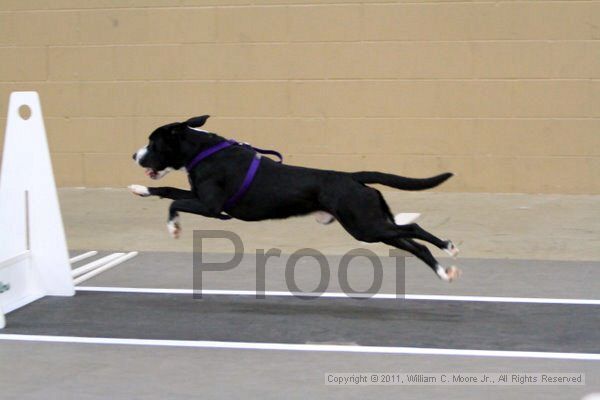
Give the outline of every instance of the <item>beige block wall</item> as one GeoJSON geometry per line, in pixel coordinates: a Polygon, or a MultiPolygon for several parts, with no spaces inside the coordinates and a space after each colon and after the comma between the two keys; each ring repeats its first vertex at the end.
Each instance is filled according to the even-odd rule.
{"type": "MultiPolygon", "coordinates": [[[[458,175],[439,190],[546,193],[600,193],[600,1],[448,1],[258,0],[27,0],[1,0],[0,5],[0,121],[3,133],[8,96],[14,90],[38,90],[41,95],[57,181],[62,186],[123,186],[130,183],[149,183],[129,157],[155,126],[201,114],[212,114],[206,128],[264,147],[276,148],[286,154],[288,163],[344,170],[376,169],[411,176],[424,176],[453,170],[458,175]]],[[[186,185],[184,176],[168,176],[165,184],[186,185]]]]}

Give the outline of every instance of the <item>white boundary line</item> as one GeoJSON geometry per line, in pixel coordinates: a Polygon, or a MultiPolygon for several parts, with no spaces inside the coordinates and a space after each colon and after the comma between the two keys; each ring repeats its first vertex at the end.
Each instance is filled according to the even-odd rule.
{"type": "Polygon", "coordinates": [[[11,341],[95,344],[130,345],[196,348],[231,349],[303,351],[384,354],[444,355],[451,356],[496,357],[531,358],[600,361],[600,354],[588,353],[533,352],[523,351],[483,350],[404,347],[365,346],[351,345],[309,344],[265,343],[241,342],[206,341],[172,340],[113,338],[35,335],[0,334],[0,340],[11,341]]]}
{"type": "MultiPolygon", "coordinates": [[[[592,299],[541,298],[507,297],[477,296],[430,295],[410,294],[403,295],[389,294],[376,294],[369,298],[376,299],[396,299],[417,300],[440,301],[486,302],[515,303],[554,304],[579,305],[600,305],[600,300],[592,299]]],[[[192,289],[145,288],[115,287],[107,287],[77,286],[76,291],[110,292],[133,293],[162,294],[186,294],[191,295],[195,293],[192,289]]],[[[257,296],[257,291],[239,290],[208,290],[206,289],[196,294],[211,295],[224,295],[257,296]]],[[[315,297],[309,293],[295,293],[287,291],[265,291],[264,296],[283,296],[290,297],[294,296],[303,297],[315,297]]],[[[320,298],[350,298],[350,296],[344,293],[330,292],[320,294],[320,298]]],[[[258,292],[259,296],[264,293],[258,292]]]]}

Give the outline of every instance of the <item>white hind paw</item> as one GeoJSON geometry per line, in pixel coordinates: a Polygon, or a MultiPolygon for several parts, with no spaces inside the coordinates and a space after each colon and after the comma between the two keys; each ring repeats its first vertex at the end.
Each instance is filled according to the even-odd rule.
{"type": "Polygon", "coordinates": [[[438,265],[436,269],[436,272],[439,277],[443,280],[447,282],[451,282],[459,278],[462,273],[462,271],[458,268],[454,266],[449,267],[444,270],[442,266],[438,265]]]}
{"type": "Polygon", "coordinates": [[[444,248],[444,251],[452,257],[456,257],[460,251],[458,247],[455,246],[453,242],[449,241],[448,240],[448,244],[446,248],[444,248]]]}
{"type": "Polygon", "coordinates": [[[451,282],[456,279],[457,279],[462,275],[462,271],[458,268],[454,266],[452,266],[446,269],[446,273],[449,278],[450,283],[451,282]]]}

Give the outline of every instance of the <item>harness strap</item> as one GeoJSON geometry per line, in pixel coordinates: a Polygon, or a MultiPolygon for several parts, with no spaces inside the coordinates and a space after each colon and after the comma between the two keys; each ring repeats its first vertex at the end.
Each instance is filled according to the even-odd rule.
{"type": "Polygon", "coordinates": [[[255,147],[254,147],[247,143],[242,143],[243,146],[246,146],[251,148],[255,151],[262,154],[271,155],[277,157],[279,160],[275,162],[282,163],[283,159],[283,156],[278,152],[274,150],[270,150],[262,149],[255,147]]]}
{"type": "Polygon", "coordinates": [[[223,208],[226,212],[233,207],[246,192],[249,188],[258,170],[262,156],[257,153],[253,158],[242,184],[234,195],[227,200],[223,208]]]}
{"type": "MultiPolygon", "coordinates": [[[[261,154],[272,155],[280,159],[275,161],[279,163],[283,162],[283,157],[278,151],[256,148],[247,143],[241,143],[231,139],[229,139],[207,149],[202,151],[191,160],[186,167],[188,173],[201,161],[210,156],[220,151],[233,145],[238,145],[249,148],[256,152],[249,167],[243,182],[234,195],[227,200],[224,205],[223,210],[227,211],[234,207],[237,203],[244,195],[250,187],[258,170],[262,158],[261,154]]],[[[231,219],[232,217],[222,212],[219,217],[221,219],[231,219]]]]}
{"type": "Polygon", "coordinates": [[[213,154],[232,145],[237,142],[234,140],[228,140],[222,142],[203,151],[202,151],[195,156],[186,167],[188,174],[199,162],[213,154]]]}

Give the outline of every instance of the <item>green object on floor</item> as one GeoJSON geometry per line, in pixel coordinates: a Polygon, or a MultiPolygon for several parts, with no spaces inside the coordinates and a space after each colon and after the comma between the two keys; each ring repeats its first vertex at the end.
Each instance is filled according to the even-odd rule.
{"type": "Polygon", "coordinates": [[[2,293],[8,291],[10,288],[10,284],[6,284],[0,281],[0,293],[2,293]]]}

